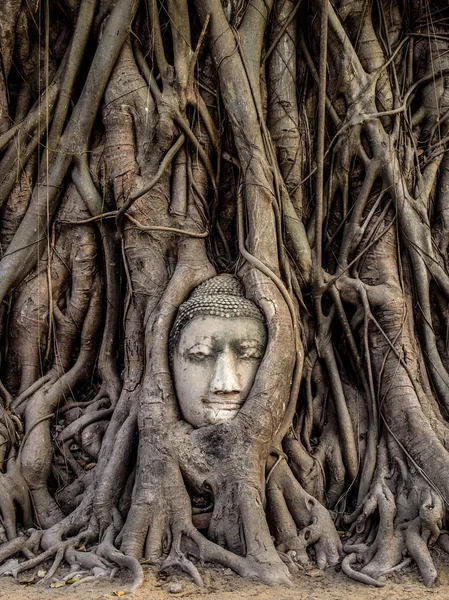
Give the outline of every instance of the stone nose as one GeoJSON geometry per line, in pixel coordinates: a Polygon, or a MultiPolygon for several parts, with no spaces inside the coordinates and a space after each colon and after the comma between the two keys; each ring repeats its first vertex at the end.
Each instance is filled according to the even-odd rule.
{"type": "Polygon", "coordinates": [[[236,360],[232,353],[228,348],[218,354],[213,377],[211,384],[211,392],[215,394],[236,394],[241,392],[241,387],[239,383],[236,367],[236,360]]]}

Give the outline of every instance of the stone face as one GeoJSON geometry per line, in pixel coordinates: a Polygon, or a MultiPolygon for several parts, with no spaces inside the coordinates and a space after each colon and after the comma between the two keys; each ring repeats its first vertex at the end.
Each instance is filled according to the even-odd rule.
{"type": "Polygon", "coordinates": [[[180,307],[171,336],[171,358],[173,379],[182,417],[195,428],[226,422],[235,417],[248,396],[266,348],[267,336],[263,316],[256,305],[245,297],[241,283],[233,276],[217,276],[197,287],[188,300],[180,307]]]}
{"type": "Polygon", "coordinates": [[[212,316],[196,317],[184,327],[174,352],[172,364],[174,384],[181,412],[184,419],[196,428],[212,424],[223,423],[234,418],[245,401],[249,393],[265,350],[266,342],[266,332],[263,323],[255,319],[244,317],[231,318],[212,316]]]}

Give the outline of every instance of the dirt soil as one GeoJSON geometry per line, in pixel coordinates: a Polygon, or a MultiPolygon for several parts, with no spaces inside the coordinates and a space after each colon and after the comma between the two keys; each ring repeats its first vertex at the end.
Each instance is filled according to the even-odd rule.
{"type": "Polygon", "coordinates": [[[131,579],[124,574],[111,582],[99,581],[62,585],[61,581],[65,571],[58,572],[58,577],[54,579],[53,588],[36,585],[47,565],[42,565],[37,571],[18,575],[22,583],[17,583],[10,577],[5,576],[0,578],[0,598],[7,600],[111,600],[121,597],[136,600],[165,600],[171,598],[189,598],[193,600],[373,600],[449,600],[449,556],[435,548],[434,557],[439,574],[439,582],[432,588],[428,589],[424,587],[417,570],[414,566],[405,567],[401,572],[389,575],[384,588],[378,589],[362,585],[350,580],[336,568],[329,569],[323,573],[315,569],[307,573],[301,573],[294,577],[294,586],[290,588],[282,586],[272,587],[244,580],[233,573],[230,569],[210,568],[204,567],[199,569],[206,586],[202,589],[196,587],[186,575],[159,573],[157,567],[145,565],[145,584],[132,595],[127,592],[131,579]]]}

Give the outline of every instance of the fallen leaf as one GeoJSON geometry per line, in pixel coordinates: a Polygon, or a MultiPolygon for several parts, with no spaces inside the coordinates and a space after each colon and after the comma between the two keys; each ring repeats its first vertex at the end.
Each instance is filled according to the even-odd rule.
{"type": "Polygon", "coordinates": [[[63,581],[56,581],[58,582],[51,583],[50,587],[53,588],[57,588],[65,586],[65,582],[63,581]]]}
{"type": "Polygon", "coordinates": [[[75,578],[71,578],[66,581],[66,584],[72,584],[80,580],[80,578],[78,577],[73,577],[75,578]]]}
{"type": "Polygon", "coordinates": [[[47,573],[47,571],[45,570],[38,570],[37,575],[37,576],[41,578],[45,577],[45,576],[47,573]]]}
{"type": "Polygon", "coordinates": [[[19,582],[21,584],[27,584],[32,583],[35,581],[35,577],[33,576],[29,577],[28,577],[20,579],[19,582]]]}
{"type": "Polygon", "coordinates": [[[438,573],[438,579],[441,585],[448,585],[449,581],[449,577],[448,576],[442,568],[438,573]]]}
{"type": "Polygon", "coordinates": [[[123,591],[113,591],[114,595],[120,597],[125,595],[125,592],[123,591]]]}

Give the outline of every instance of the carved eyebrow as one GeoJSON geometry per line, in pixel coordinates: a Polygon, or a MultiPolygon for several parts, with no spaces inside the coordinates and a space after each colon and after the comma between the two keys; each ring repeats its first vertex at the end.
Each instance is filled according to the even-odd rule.
{"type": "Polygon", "coordinates": [[[193,336],[195,337],[189,339],[185,339],[183,344],[181,344],[185,347],[192,348],[196,346],[212,346],[213,342],[212,338],[209,336],[193,336]]]}
{"type": "Polygon", "coordinates": [[[211,343],[203,342],[196,342],[186,348],[186,352],[190,352],[193,350],[200,350],[204,349],[209,350],[213,350],[213,347],[211,343]]]}
{"type": "Polygon", "coordinates": [[[255,339],[248,340],[243,340],[234,346],[236,352],[255,352],[258,358],[262,358],[265,352],[265,345],[259,341],[255,339]]]}
{"type": "Polygon", "coordinates": [[[242,347],[255,347],[264,349],[264,344],[262,344],[259,340],[255,339],[245,339],[241,341],[240,340],[239,345],[242,347]]]}

